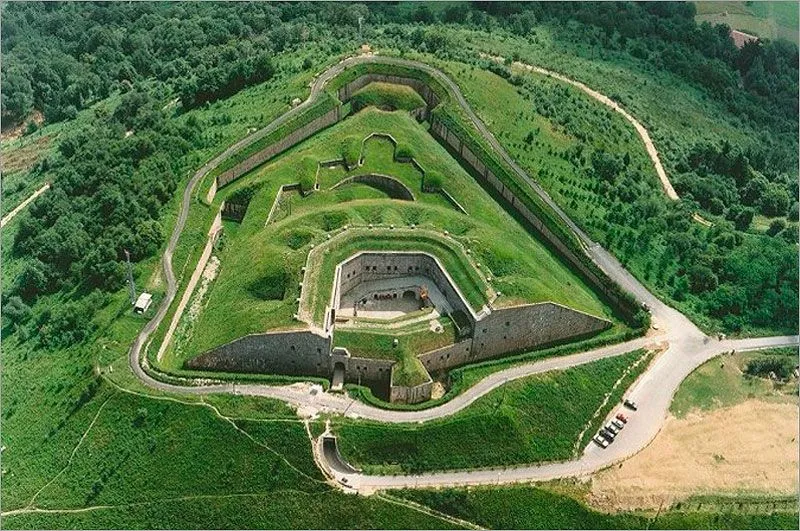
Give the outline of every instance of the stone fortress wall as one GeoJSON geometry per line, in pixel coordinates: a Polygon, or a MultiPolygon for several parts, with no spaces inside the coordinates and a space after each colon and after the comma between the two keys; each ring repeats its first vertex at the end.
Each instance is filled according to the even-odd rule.
{"type": "Polygon", "coordinates": [[[470,316],[474,322],[476,315],[457,286],[436,257],[424,252],[364,251],[357,254],[337,266],[334,281],[333,299],[330,304],[332,308],[339,308],[342,294],[347,293],[360,283],[394,277],[399,277],[411,275],[429,277],[454,310],[459,310],[470,316]]]}
{"type": "MultiPolygon", "coordinates": [[[[428,277],[437,286],[453,309],[461,310],[470,322],[468,337],[452,345],[419,355],[420,360],[428,372],[440,371],[506,354],[530,350],[566,339],[583,336],[603,330],[611,325],[609,321],[550,302],[530,304],[492,310],[487,308],[476,314],[437,258],[422,252],[365,251],[356,254],[337,266],[332,293],[331,307],[338,308],[341,296],[362,282],[408,275],[428,277]]],[[[391,385],[394,360],[352,357],[346,349],[333,347],[334,326],[329,333],[306,330],[247,335],[187,361],[187,368],[234,372],[273,373],[296,376],[314,376],[330,378],[338,364],[343,372],[345,382],[367,385],[378,395],[394,402],[415,403],[431,399],[432,380],[413,387],[391,385]]]]}
{"type": "Polygon", "coordinates": [[[271,144],[218,176],[215,181],[217,189],[221,188],[257,167],[273,157],[285,151],[323,129],[337,122],[342,119],[341,106],[338,105],[329,111],[297,129],[280,140],[271,144]]]}
{"type": "MultiPolygon", "coordinates": [[[[332,335],[322,332],[304,330],[248,335],[205,353],[187,362],[187,368],[235,372],[275,373],[302,376],[330,377],[337,363],[344,368],[346,382],[388,387],[387,400],[414,403],[430,399],[431,381],[415,387],[391,386],[391,368],[395,361],[352,357],[345,349],[332,349],[332,335]]],[[[419,355],[428,372],[439,371],[510,353],[529,350],[570,338],[577,338],[603,330],[611,325],[609,321],[553,303],[545,302],[483,312],[478,316],[466,305],[466,313],[473,325],[471,336],[452,345],[419,355]]],[[[501,195],[565,258],[616,305],[624,306],[615,293],[592,271],[494,175],[461,138],[434,117],[431,124],[431,134],[449,147],[478,175],[501,195]]],[[[217,177],[213,187],[221,188],[264,162],[341,119],[341,105],[301,127],[217,177]]],[[[428,119],[440,99],[427,84],[417,79],[380,74],[365,74],[338,89],[338,99],[345,104],[356,91],[375,81],[410,86],[421,95],[427,105],[417,119],[428,119]]],[[[346,291],[362,281],[388,274],[406,274],[418,259],[396,256],[372,259],[376,263],[353,263],[350,269],[345,269],[342,287],[346,291]]],[[[464,301],[452,291],[448,292],[446,278],[437,278],[437,272],[449,278],[439,267],[429,268],[429,272],[449,301],[451,296],[464,301]]]]}

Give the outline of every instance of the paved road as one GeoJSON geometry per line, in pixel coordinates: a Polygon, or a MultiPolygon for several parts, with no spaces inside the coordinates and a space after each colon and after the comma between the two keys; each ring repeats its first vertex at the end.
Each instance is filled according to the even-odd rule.
{"type": "Polygon", "coordinates": [[[405,59],[364,56],[345,60],[322,73],[312,85],[310,97],[299,106],[289,111],[261,130],[235,144],[201,168],[190,180],[184,192],[178,219],[164,254],[163,265],[168,289],[156,315],[143,329],[132,344],[129,357],[130,368],[147,385],[164,391],[189,394],[232,393],[273,397],[302,408],[329,411],[387,422],[418,422],[450,415],[466,407],[475,400],[510,380],[558,368],[565,368],[624,353],[647,345],[653,338],[641,338],[621,344],[569,356],[528,363],[489,376],[461,395],[438,407],[418,412],[390,411],[377,408],[337,395],[326,394],[306,385],[282,386],[225,384],[186,386],[165,383],[151,377],[142,367],[142,351],[150,335],[163,320],[176,294],[177,288],[171,262],[173,253],[184,226],[192,200],[193,189],[204,176],[231,154],[269,133],[313,102],[328,81],[349,65],[377,61],[420,68],[439,79],[448,89],[478,130],[496,151],[557,213],[578,236],[593,259],[609,276],[650,306],[654,321],[661,331],[657,340],[669,345],[627,394],[640,403],[640,409],[632,415],[632,420],[614,444],[605,451],[590,445],[580,458],[569,462],[508,469],[499,474],[495,471],[456,472],[415,476],[369,476],[352,473],[347,474],[349,484],[365,492],[384,487],[450,485],[540,480],[589,473],[636,453],[650,442],[662,425],[672,396],[680,383],[692,370],[705,361],[726,351],[798,344],[798,337],[760,338],[721,342],[707,337],[685,316],[661,302],[621,266],[613,256],[589,238],[555,203],[544,190],[513,161],[469,106],[455,83],[435,68],[405,59]]]}

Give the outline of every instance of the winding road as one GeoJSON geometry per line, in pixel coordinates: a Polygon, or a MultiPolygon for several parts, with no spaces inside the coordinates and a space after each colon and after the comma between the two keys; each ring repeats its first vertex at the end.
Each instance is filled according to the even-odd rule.
{"type": "Polygon", "coordinates": [[[179,216],[163,256],[164,275],[167,283],[166,295],[153,319],[148,322],[134,341],[129,352],[129,365],[137,377],[146,385],[162,391],[185,394],[231,393],[276,398],[297,407],[304,412],[325,411],[391,423],[428,421],[450,415],[465,408],[477,399],[511,380],[551,370],[566,368],[621,354],[656,343],[667,347],[626,394],[640,404],[639,410],[631,414],[631,421],[610,447],[604,451],[591,444],[578,459],[566,462],[492,470],[478,470],[403,476],[373,476],[362,474],[331,456],[339,453],[321,452],[323,466],[331,476],[353,489],[366,493],[385,488],[509,483],[549,479],[591,473],[637,453],[655,437],[663,423],[673,395],[682,380],[698,366],[711,358],[732,350],[746,350],[799,344],[797,336],[774,337],[719,341],[706,336],[684,315],[661,302],[620,265],[617,260],[579,228],[539,185],[514,162],[466,102],[457,85],[444,74],[431,66],[405,59],[370,56],[360,56],[347,59],[329,68],[313,82],[308,99],[263,128],[233,145],[198,170],[189,181],[183,195],[179,216]],[[204,176],[231,154],[266,135],[311,104],[329,81],[351,65],[376,61],[421,69],[443,83],[479,131],[496,151],[577,234],[591,258],[614,280],[650,307],[654,323],[661,329],[657,335],[577,354],[527,363],[489,375],[468,390],[442,405],[422,411],[394,411],[381,409],[343,396],[320,392],[318,388],[306,385],[272,386],[259,384],[237,385],[230,383],[207,385],[179,385],[163,382],[151,376],[145,369],[142,354],[149,337],[164,319],[177,293],[177,284],[172,268],[172,257],[188,216],[194,189],[204,176]]]}

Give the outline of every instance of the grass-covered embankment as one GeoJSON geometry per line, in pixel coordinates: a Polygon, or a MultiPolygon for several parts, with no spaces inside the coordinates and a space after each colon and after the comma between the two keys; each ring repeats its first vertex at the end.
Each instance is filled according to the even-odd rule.
{"type": "Polygon", "coordinates": [[[403,473],[483,467],[504,466],[570,459],[584,446],[610,410],[618,405],[621,395],[647,367],[647,359],[632,367],[645,354],[641,350],[560,371],[554,371],[510,382],[480,398],[463,410],[445,419],[412,425],[392,425],[338,418],[332,423],[339,438],[339,447],[345,460],[369,473],[403,473]],[[608,394],[610,399],[602,405],[608,394]]]}

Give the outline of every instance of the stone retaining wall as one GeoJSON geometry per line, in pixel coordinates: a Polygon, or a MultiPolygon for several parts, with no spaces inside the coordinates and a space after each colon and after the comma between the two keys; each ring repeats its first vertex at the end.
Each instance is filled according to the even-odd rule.
{"type": "Polygon", "coordinates": [[[331,338],[306,330],[247,335],[189,360],[184,364],[190,369],[209,370],[227,372],[242,372],[306,376],[308,375],[329,378],[332,368],[330,364],[331,338]]]}
{"type": "Polygon", "coordinates": [[[392,385],[390,389],[390,403],[414,404],[430,400],[433,386],[433,382],[430,380],[417,386],[400,386],[392,385]]]}
{"type": "Polygon", "coordinates": [[[506,354],[531,350],[570,338],[575,338],[598,332],[611,326],[611,322],[555,303],[547,302],[494,310],[477,323],[473,334],[472,355],[471,360],[483,360],[506,354]]]}
{"type": "Polygon", "coordinates": [[[412,192],[407,186],[397,179],[386,175],[375,173],[367,173],[369,174],[357,175],[343,179],[333,187],[334,189],[349,183],[353,182],[366,184],[386,193],[392,199],[396,199],[410,201],[414,201],[415,198],[412,192]]]}
{"type": "Polygon", "coordinates": [[[581,273],[583,277],[587,279],[593,288],[603,293],[612,304],[625,313],[629,313],[628,303],[620,299],[619,295],[609,286],[609,279],[600,277],[584,263],[574,250],[566,245],[521,201],[514,196],[513,192],[500,181],[494,174],[460,138],[443,123],[434,117],[430,130],[432,135],[450,147],[473,171],[496,191],[536,230],[538,234],[554,248],[562,258],[581,273]]]}
{"type": "Polygon", "coordinates": [[[415,90],[423,99],[426,103],[427,107],[417,116],[417,119],[427,119],[430,110],[437,106],[439,102],[439,98],[430,88],[426,83],[417,79],[404,77],[381,74],[366,74],[341,87],[338,91],[338,98],[343,103],[348,102],[357,91],[369,84],[375,82],[380,82],[408,86],[415,90]]]}
{"type": "Polygon", "coordinates": [[[283,138],[266,147],[228,170],[220,174],[216,179],[217,189],[221,188],[262,164],[269,159],[290,148],[321,130],[338,122],[341,118],[341,106],[337,106],[326,113],[294,131],[283,138]]]}

